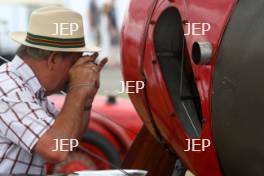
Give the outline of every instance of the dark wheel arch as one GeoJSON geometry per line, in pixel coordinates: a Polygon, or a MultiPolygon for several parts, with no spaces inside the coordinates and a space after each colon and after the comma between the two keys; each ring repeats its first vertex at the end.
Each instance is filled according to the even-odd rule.
{"type": "Polygon", "coordinates": [[[121,162],[121,158],[120,155],[114,146],[109,140],[99,133],[95,131],[91,130],[87,130],[87,132],[83,135],[82,140],[82,142],[88,143],[93,145],[97,147],[98,149],[104,153],[110,163],[111,163],[115,166],[120,166],[121,162]]]}

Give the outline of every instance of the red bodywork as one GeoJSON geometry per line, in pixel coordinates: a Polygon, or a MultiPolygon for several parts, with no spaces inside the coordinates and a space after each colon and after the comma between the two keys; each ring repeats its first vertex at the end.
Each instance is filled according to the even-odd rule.
{"type": "MultiPolygon", "coordinates": [[[[221,170],[218,161],[214,141],[211,130],[211,90],[213,71],[219,44],[228,21],[237,0],[197,0],[193,1],[187,0],[132,0],[129,9],[122,32],[122,60],[123,74],[126,81],[145,81],[146,85],[145,89],[136,94],[129,95],[133,103],[145,124],[154,136],[158,139],[151,119],[152,117],[157,127],[163,138],[167,141],[184,163],[195,175],[202,176],[221,175],[221,170]],[[188,136],[182,127],[178,119],[177,114],[173,108],[170,96],[162,75],[159,64],[153,64],[153,61],[158,62],[155,50],[153,38],[153,32],[155,28],[155,24],[160,16],[168,7],[173,7],[177,8],[181,16],[182,21],[193,23],[201,23],[205,22],[211,24],[211,31],[202,36],[185,36],[189,56],[192,56],[192,46],[195,41],[211,41],[213,48],[213,58],[209,65],[195,65],[190,58],[202,106],[203,126],[200,139],[210,139],[212,143],[209,149],[203,152],[185,152],[188,136]]],[[[185,32],[187,32],[187,27],[182,24],[185,32]]]]}
{"type": "MultiPolygon", "coordinates": [[[[122,98],[117,98],[116,103],[107,103],[107,97],[96,96],[93,104],[90,122],[87,125],[87,129],[94,131],[100,134],[113,144],[123,160],[131,144],[136,136],[142,125],[142,122],[136,112],[133,106],[130,101],[122,98]]],[[[58,95],[54,95],[49,97],[50,100],[54,102],[56,107],[61,110],[66,96],[58,95]]],[[[75,164],[73,163],[74,166],[68,166],[68,168],[71,172],[76,171],[81,168],[80,163],[75,164]]],[[[93,146],[89,146],[89,144],[82,143],[82,145],[94,153],[98,153],[97,149],[93,146]]],[[[101,168],[96,166],[90,169],[101,168]]]]}

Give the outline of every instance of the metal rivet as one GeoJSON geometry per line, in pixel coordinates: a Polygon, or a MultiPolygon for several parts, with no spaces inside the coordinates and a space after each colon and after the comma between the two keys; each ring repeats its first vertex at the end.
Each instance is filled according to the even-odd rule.
{"type": "Polygon", "coordinates": [[[185,25],[189,22],[187,20],[183,20],[182,23],[183,24],[185,25]]]}
{"type": "Polygon", "coordinates": [[[150,22],[151,25],[155,25],[156,23],[156,21],[152,20],[150,22]]]}

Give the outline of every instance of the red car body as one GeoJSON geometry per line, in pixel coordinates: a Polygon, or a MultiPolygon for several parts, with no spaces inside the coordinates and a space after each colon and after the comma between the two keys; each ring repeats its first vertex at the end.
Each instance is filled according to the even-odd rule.
{"type": "MultiPolygon", "coordinates": [[[[131,144],[136,136],[142,125],[142,123],[133,106],[129,100],[120,98],[111,97],[112,101],[108,101],[106,97],[100,96],[96,96],[93,104],[91,116],[89,124],[87,124],[87,128],[88,132],[94,132],[98,134],[113,145],[115,150],[119,155],[121,160],[123,160],[131,144]]],[[[85,141],[81,141],[81,146],[89,150],[92,154],[92,155],[87,154],[83,153],[78,157],[83,157],[83,155],[87,155],[88,158],[79,160],[79,158],[71,159],[54,171],[54,165],[51,165],[48,167],[49,173],[56,172],[67,173],[71,173],[75,171],[83,170],[96,169],[109,169],[114,167],[111,164],[115,165],[104,156],[98,147],[90,143],[85,141]],[[95,155],[101,157],[101,159],[108,160],[109,164],[103,162],[92,156],[95,155]]],[[[64,102],[65,96],[61,95],[53,95],[48,98],[54,102],[56,107],[61,110],[64,102]]]]}
{"type": "Polygon", "coordinates": [[[211,106],[212,82],[213,73],[218,49],[222,36],[232,12],[236,4],[236,0],[224,0],[220,1],[200,0],[191,1],[181,0],[132,0],[128,12],[122,31],[122,64],[124,79],[128,81],[144,81],[146,85],[145,89],[136,94],[129,95],[135,107],[139,113],[144,123],[155,137],[159,138],[158,132],[162,136],[162,140],[166,140],[183,162],[187,168],[191,170],[195,175],[204,176],[217,176],[221,175],[221,169],[217,157],[215,145],[211,130],[212,126],[211,106]],[[154,37],[159,18],[170,8],[177,10],[181,18],[179,28],[183,28],[183,31],[187,32],[187,28],[186,23],[199,22],[203,22],[210,23],[212,30],[203,36],[199,35],[195,35],[185,36],[185,40],[188,54],[200,99],[202,117],[203,115],[202,128],[200,134],[199,139],[209,139],[213,144],[204,152],[184,151],[188,146],[186,139],[190,138],[188,134],[179,120],[177,112],[173,106],[172,97],[169,93],[160,64],[155,48],[155,41],[154,37]],[[195,65],[191,59],[193,43],[196,41],[210,41],[213,48],[212,61],[206,65],[195,65]]]}

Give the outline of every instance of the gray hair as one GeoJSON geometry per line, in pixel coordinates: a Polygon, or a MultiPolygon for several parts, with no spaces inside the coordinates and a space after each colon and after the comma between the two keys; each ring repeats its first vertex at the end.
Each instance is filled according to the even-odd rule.
{"type": "Polygon", "coordinates": [[[52,52],[53,51],[49,51],[41,49],[30,47],[23,45],[21,45],[17,50],[16,55],[17,55],[22,58],[27,57],[29,57],[35,59],[46,59],[52,52]]]}

